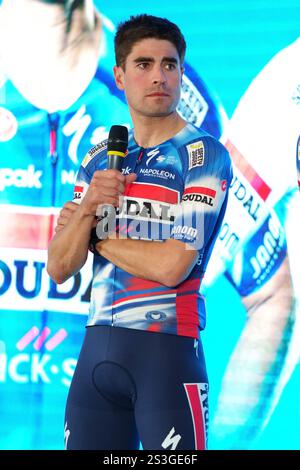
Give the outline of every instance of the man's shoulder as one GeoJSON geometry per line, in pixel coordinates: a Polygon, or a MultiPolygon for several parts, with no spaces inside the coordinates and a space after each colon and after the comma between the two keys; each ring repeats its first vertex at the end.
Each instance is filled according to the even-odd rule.
{"type": "Polygon", "coordinates": [[[97,166],[101,165],[101,161],[103,161],[107,154],[107,147],[108,139],[106,139],[92,147],[87,153],[84,158],[81,164],[81,167],[85,169],[88,172],[92,172],[97,166]]]}
{"type": "Polygon", "coordinates": [[[192,124],[188,123],[180,139],[178,139],[177,146],[190,156],[197,154],[204,153],[209,154],[215,159],[219,157],[223,159],[224,157],[230,161],[230,157],[228,151],[224,145],[217,139],[213,136],[202,129],[196,127],[192,124]]]}

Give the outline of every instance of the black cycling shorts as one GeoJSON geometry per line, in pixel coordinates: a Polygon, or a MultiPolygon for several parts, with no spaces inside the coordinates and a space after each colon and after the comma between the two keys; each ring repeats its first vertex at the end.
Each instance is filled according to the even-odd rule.
{"type": "Polygon", "coordinates": [[[67,449],[122,450],[133,450],[141,448],[151,450],[183,450],[205,449],[207,442],[208,414],[208,382],[202,346],[200,341],[187,337],[109,326],[93,326],[87,328],[85,337],[68,395],[65,418],[65,443],[67,449]]]}

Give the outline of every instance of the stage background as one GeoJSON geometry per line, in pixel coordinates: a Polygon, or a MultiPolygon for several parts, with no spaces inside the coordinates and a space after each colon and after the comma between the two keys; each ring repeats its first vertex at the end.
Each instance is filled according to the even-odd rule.
{"type": "MultiPolygon", "coordinates": [[[[36,212],[40,219],[34,218],[35,197],[32,189],[11,184],[0,188],[1,201],[3,205],[1,227],[0,320],[0,449],[63,449],[63,423],[64,409],[68,388],[83,337],[88,303],[89,278],[78,275],[75,280],[57,288],[48,278],[45,272],[45,241],[23,244],[16,240],[11,244],[5,229],[9,217],[18,217],[21,239],[33,237],[27,224],[37,224],[41,228],[44,218],[51,213],[51,206],[59,208],[64,201],[70,198],[72,191],[71,177],[87,149],[97,142],[87,139],[85,146],[78,150],[78,160],[66,167],[64,191],[48,198],[46,192],[41,207],[36,212]],[[22,217],[22,203],[31,208],[26,216],[22,217]],[[12,213],[7,209],[10,204],[13,208],[12,213]]],[[[201,0],[184,2],[176,0],[169,2],[154,1],[145,3],[129,0],[115,0],[111,6],[106,2],[94,2],[107,20],[108,34],[113,25],[133,14],[145,12],[166,17],[178,24],[184,33],[188,46],[186,60],[200,76],[230,118],[239,100],[251,82],[273,55],[296,39],[299,34],[300,5],[298,0],[248,1],[225,1],[205,2],[201,0]]],[[[239,296],[224,276],[220,276],[207,292],[208,324],[203,336],[211,386],[210,413],[213,418],[224,370],[245,322],[245,314],[239,296]]],[[[261,436],[248,445],[260,449],[300,449],[299,365],[297,366],[261,436]]],[[[2,135],[0,142],[1,168],[24,169],[29,173],[37,170],[43,155],[36,156],[36,160],[11,161],[12,150],[8,147],[9,139],[2,135]]],[[[2,112],[11,106],[9,85],[3,84],[0,104],[2,112]]],[[[113,51],[109,48],[104,62],[108,69],[113,63],[113,51]]],[[[107,117],[107,129],[113,123],[119,123],[117,113],[114,119],[107,117]]],[[[21,121],[23,117],[21,108],[13,114],[21,121]]],[[[39,128],[39,139],[43,131],[48,138],[45,128],[39,128]]],[[[32,133],[37,132],[34,127],[36,123],[32,121],[32,133]]],[[[14,151],[23,149],[20,142],[14,151]]],[[[31,126],[29,119],[26,126],[31,126]]]]}

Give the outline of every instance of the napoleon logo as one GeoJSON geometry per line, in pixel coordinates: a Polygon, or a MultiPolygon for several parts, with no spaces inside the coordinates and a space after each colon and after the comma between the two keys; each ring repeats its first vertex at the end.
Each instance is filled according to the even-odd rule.
{"type": "Polygon", "coordinates": [[[189,156],[189,170],[195,167],[204,165],[205,153],[205,151],[203,141],[199,141],[188,145],[187,148],[189,156]]]}

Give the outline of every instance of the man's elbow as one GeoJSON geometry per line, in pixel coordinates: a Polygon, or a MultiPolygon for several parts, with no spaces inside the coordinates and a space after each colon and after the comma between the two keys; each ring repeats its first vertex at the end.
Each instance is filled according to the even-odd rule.
{"type": "Polygon", "coordinates": [[[168,270],[162,273],[160,282],[167,287],[171,288],[176,286],[182,282],[184,281],[188,274],[189,273],[184,273],[177,271],[174,269],[172,270],[168,270]]]}
{"type": "Polygon", "coordinates": [[[57,284],[61,284],[65,282],[70,276],[65,275],[64,272],[63,268],[58,265],[57,263],[53,264],[52,262],[48,260],[48,262],[46,268],[48,274],[53,281],[57,284]]]}

